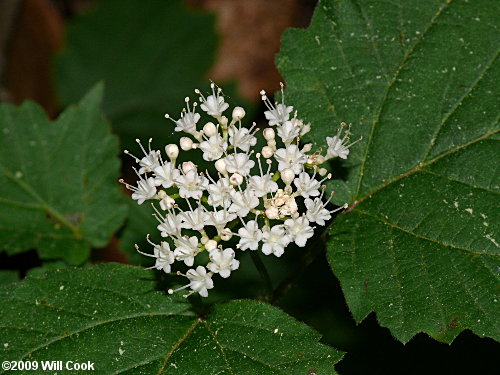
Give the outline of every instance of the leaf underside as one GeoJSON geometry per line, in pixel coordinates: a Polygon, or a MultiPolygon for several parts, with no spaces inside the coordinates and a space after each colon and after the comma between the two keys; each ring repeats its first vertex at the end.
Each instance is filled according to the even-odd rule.
{"type": "Polygon", "coordinates": [[[351,202],[349,213],[339,216],[330,230],[331,237],[328,243],[328,258],[333,271],[340,281],[349,306],[356,320],[360,321],[372,311],[376,312],[381,325],[388,327],[403,343],[422,330],[440,341],[451,342],[463,329],[470,329],[480,336],[500,338],[497,288],[499,279],[499,234],[498,200],[500,181],[498,166],[499,98],[496,94],[500,68],[498,63],[499,37],[496,15],[500,10],[500,4],[492,0],[395,1],[329,0],[318,4],[311,26],[306,30],[290,30],[284,34],[282,48],[276,62],[287,82],[287,101],[295,106],[313,126],[310,140],[324,147],[324,137],[334,135],[340,121],[353,122],[353,140],[363,135],[363,141],[352,148],[349,160],[332,162],[333,173],[338,178],[328,186],[335,191],[335,203],[351,202]]]}
{"type": "Polygon", "coordinates": [[[40,107],[28,101],[19,108],[3,103],[0,108],[0,249],[13,255],[36,247],[41,258],[64,258],[68,263],[79,264],[88,258],[91,247],[101,247],[107,244],[111,235],[122,223],[127,209],[117,183],[119,169],[117,138],[111,135],[109,127],[102,117],[100,106],[103,89],[101,85],[91,91],[77,106],[68,108],[56,121],[51,122],[40,107]]]}
{"type": "Polygon", "coordinates": [[[179,295],[169,296],[156,290],[155,272],[134,267],[108,263],[81,269],[65,269],[0,288],[0,301],[5,308],[0,320],[0,336],[2,340],[2,359],[39,361],[70,358],[76,361],[94,361],[96,372],[110,374],[284,374],[305,374],[311,371],[317,374],[334,374],[333,365],[341,359],[342,353],[319,343],[320,335],[276,308],[256,301],[233,301],[216,307],[208,317],[202,319],[192,314],[188,301],[179,295]]]}

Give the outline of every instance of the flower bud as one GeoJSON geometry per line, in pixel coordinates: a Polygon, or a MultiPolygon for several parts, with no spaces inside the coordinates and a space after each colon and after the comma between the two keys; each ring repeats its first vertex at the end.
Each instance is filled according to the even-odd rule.
{"type": "Polygon", "coordinates": [[[221,239],[225,241],[227,241],[231,239],[232,237],[232,233],[230,229],[229,228],[225,228],[221,231],[220,235],[221,239]]]}
{"type": "Polygon", "coordinates": [[[228,120],[227,117],[223,116],[219,119],[219,121],[220,125],[224,128],[226,128],[227,124],[228,124],[228,120]]]}
{"type": "Polygon", "coordinates": [[[262,149],[261,153],[264,158],[269,158],[274,155],[272,154],[274,153],[272,148],[268,146],[264,146],[262,149]]]}
{"type": "Polygon", "coordinates": [[[287,185],[290,185],[293,181],[295,177],[295,174],[293,170],[288,168],[281,170],[281,178],[283,182],[287,185]]]}
{"type": "Polygon", "coordinates": [[[224,175],[227,174],[226,165],[225,159],[223,157],[215,162],[215,166],[218,172],[219,172],[224,175]]]}
{"type": "Polygon", "coordinates": [[[193,141],[188,137],[182,137],[180,140],[180,146],[182,150],[187,151],[191,150],[193,147],[193,141]]]}
{"type": "Polygon", "coordinates": [[[323,168],[320,168],[318,171],[318,172],[320,176],[324,176],[328,173],[327,169],[323,168]]]}
{"type": "Polygon", "coordinates": [[[168,157],[172,160],[174,160],[178,157],[179,153],[179,149],[177,145],[173,144],[167,144],[169,145],[165,146],[165,150],[168,157]]]}
{"type": "Polygon", "coordinates": [[[238,173],[234,173],[229,179],[231,184],[234,185],[241,185],[243,181],[243,177],[239,174],[238,173]]]}
{"type": "Polygon", "coordinates": [[[182,165],[182,170],[185,174],[189,172],[191,170],[196,169],[196,165],[192,162],[188,161],[189,162],[183,162],[182,165]]]}
{"type": "Polygon", "coordinates": [[[167,194],[159,203],[162,210],[166,211],[167,209],[171,209],[175,204],[175,200],[169,196],[167,194]]]}
{"type": "Polygon", "coordinates": [[[207,241],[205,245],[206,250],[210,251],[216,249],[217,247],[217,242],[214,240],[211,239],[207,241]]]}
{"type": "Polygon", "coordinates": [[[203,133],[208,137],[210,137],[216,134],[217,133],[217,129],[215,125],[211,122],[207,122],[203,127],[203,133]]]}
{"type": "Polygon", "coordinates": [[[277,207],[272,206],[272,207],[267,208],[265,211],[265,215],[270,219],[279,219],[279,211],[277,207]]]}
{"type": "Polygon", "coordinates": [[[263,135],[264,137],[267,141],[274,140],[275,136],[275,131],[271,128],[266,128],[265,130],[264,128],[263,135]]]}
{"type": "Polygon", "coordinates": [[[304,145],[301,151],[304,153],[310,152],[312,148],[313,145],[310,143],[304,145]]]}
{"type": "Polygon", "coordinates": [[[242,119],[245,115],[246,114],[244,109],[241,107],[236,107],[233,109],[232,116],[233,121],[237,121],[242,119]]]}

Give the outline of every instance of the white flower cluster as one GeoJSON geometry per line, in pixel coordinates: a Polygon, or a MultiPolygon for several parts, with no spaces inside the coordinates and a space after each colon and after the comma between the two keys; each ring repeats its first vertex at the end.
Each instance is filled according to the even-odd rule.
{"type": "Polygon", "coordinates": [[[229,108],[219,87],[212,83],[212,94],[206,97],[198,90],[200,108],[214,119],[200,126],[201,114],[196,112],[198,103],[185,99],[186,106],[177,120],[166,117],[175,123],[175,131],[187,133],[180,141],[180,145],[170,144],[165,147],[167,159],[163,158],[160,151],[151,149],[151,139],[147,150],[138,142],[144,155],[138,158],[126,151],[139,165],[135,170],[138,177],[137,185],[133,186],[120,181],[133,191],[132,198],[140,204],[147,200],[158,201],[159,208],[153,205],[158,223],[157,229],[165,240],[156,245],[147,238],[154,249],[152,254],[140,253],[157,259],[153,268],[169,273],[174,262],[179,261],[192,268],[185,273],[190,282],[180,289],[190,288],[188,295],[196,292],[205,297],[213,286],[212,278],[215,273],[226,279],[239,265],[235,250],[260,251],[266,255],[281,256],[291,242],[302,248],[314,233],[313,223],[323,226],[336,210],[329,210],[323,197],[325,187],[322,182],[332,177],[319,165],[334,157],[346,158],[349,153],[349,127],[342,138],[343,123],[335,137],[327,137],[328,148],[325,157],[320,151],[311,153],[312,144],[300,145],[300,138],[310,130],[310,124],[304,124],[293,111],[293,107],[285,105],[284,98],[280,104],[270,102],[263,90],[261,94],[267,109],[264,114],[270,125],[262,131],[267,144],[256,152],[257,139],[256,134],[258,130],[255,123],[248,128],[241,125],[246,112],[240,107],[234,107],[230,121],[223,113],[229,108]],[[214,164],[214,171],[200,171],[193,162],[177,163],[179,148],[185,151],[201,149],[203,159],[214,164]],[[194,268],[196,255],[208,251],[208,264],[194,268]]]}

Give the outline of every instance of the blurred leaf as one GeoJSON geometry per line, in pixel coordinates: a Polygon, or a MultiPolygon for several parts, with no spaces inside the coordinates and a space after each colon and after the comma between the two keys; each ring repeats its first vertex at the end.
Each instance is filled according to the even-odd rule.
{"type": "Polygon", "coordinates": [[[151,239],[157,244],[160,240],[159,233],[156,228],[159,223],[153,215],[154,212],[150,204],[137,205],[137,202],[130,198],[128,202],[129,206],[129,215],[126,221],[120,236],[119,248],[126,254],[129,262],[136,265],[146,265],[151,266],[155,262],[151,262],[151,258],[148,258],[138,253],[133,245],[137,244],[141,247],[142,251],[147,251],[151,246],[147,243],[146,238],[147,234],[151,234],[151,239]]]}
{"type": "Polygon", "coordinates": [[[498,118],[499,98],[496,94],[499,79],[497,14],[500,10],[500,3],[491,0],[465,1],[406,1],[399,4],[364,0],[330,1],[318,4],[311,27],[306,30],[291,30],[285,33],[277,63],[287,81],[287,100],[296,106],[313,126],[310,139],[324,147],[324,137],[334,135],[340,121],[353,122],[354,139],[363,134],[365,140],[354,147],[348,161],[335,161],[333,172],[341,178],[329,186],[336,191],[336,202],[353,202],[351,212],[339,216],[332,228],[328,252],[329,262],[340,281],[349,306],[356,320],[361,321],[372,311],[376,312],[381,325],[388,327],[403,343],[422,330],[440,341],[451,342],[461,330],[469,328],[479,335],[500,339],[499,332],[497,292],[499,275],[499,225],[497,205],[500,182],[498,168],[498,118]]]}
{"type": "Polygon", "coordinates": [[[203,76],[211,65],[216,49],[216,38],[214,28],[214,17],[204,13],[185,9],[181,1],[108,0],[100,2],[95,11],[80,17],[69,25],[66,50],[55,62],[55,80],[63,106],[73,102],[98,81],[104,80],[107,87],[103,105],[106,115],[112,121],[115,131],[125,138],[124,144],[129,147],[134,139],[160,136],[168,138],[173,131],[173,125],[162,116],[167,112],[176,117],[184,106],[183,97],[193,94],[196,87],[201,89],[207,86],[207,79],[203,76]]]}
{"type": "Polygon", "coordinates": [[[53,260],[55,261],[44,261],[42,265],[41,266],[32,268],[27,271],[27,276],[41,276],[47,272],[50,271],[55,270],[59,270],[63,268],[70,267],[66,262],[58,260],[53,260]]]}
{"type": "Polygon", "coordinates": [[[0,270],[0,286],[2,285],[9,284],[18,280],[19,276],[17,271],[9,270],[0,270]]]}
{"type": "Polygon", "coordinates": [[[16,254],[33,248],[37,248],[41,258],[64,258],[68,263],[79,264],[88,258],[91,247],[101,247],[107,244],[111,235],[122,224],[126,209],[117,181],[119,166],[117,140],[112,136],[99,108],[104,88],[100,85],[95,88],[75,107],[70,107],[54,122],[49,121],[42,109],[33,103],[27,102],[20,107],[4,104],[0,106],[0,126],[2,133],[0,140],[0,250],[5,250],[9,254],[16,254]]]}
{"type": "Polygon", "coordinates": [[[179,295],[169,296],[157,291],[153,272],[147,272],[135,267],[113,264],[104,264],[82,269],[69,269],[53,272],[37,278],[31,277],[20,283],[0,288],[0,301],[5,308],[0,320],[2,343],[1,359],[41,361],[62,358],[94,362],[98,373],[159,374],[305,374],[334,374],[333,365],[343,356],[340,352],[319,343],[320,335],[274,307],[255,301],[233,301],[216,307],[207,318],[199,318],[190,312],[190,303],[179,295]]]}

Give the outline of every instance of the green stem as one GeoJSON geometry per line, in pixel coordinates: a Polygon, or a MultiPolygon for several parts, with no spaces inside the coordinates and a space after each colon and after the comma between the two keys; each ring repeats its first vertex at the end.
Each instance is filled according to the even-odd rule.
{"type": "Polygon", "coordinates": [[[324,249],[320,242],[324,243],[328,230],[324,230],[324,232],[320,236],[316,237],[316,240],[310,245],[297,263],[297,265],[293,271],[279,284],[272,294],[271,303],[273,303],[279,299],[288,291],[292,284],[296,282],[299,278],[305,269],[309,266],[324,249]]]}
{"type": "Polygon", "coordinates": [[[266,288],[266,300],[268,300],[273,294],[273,289],[272,282],[266,268],[259,255],[258,251],[250,251],[251,256],[254,263],[266,288]]]}

